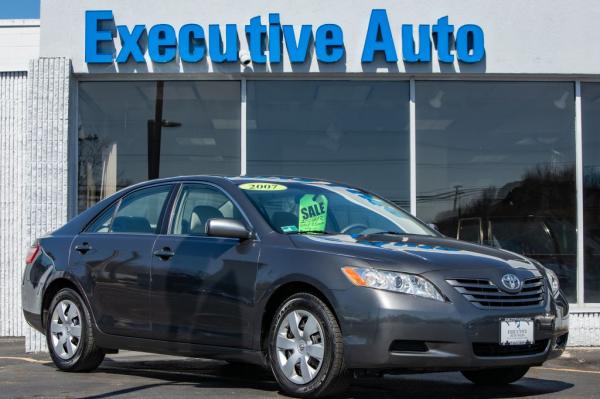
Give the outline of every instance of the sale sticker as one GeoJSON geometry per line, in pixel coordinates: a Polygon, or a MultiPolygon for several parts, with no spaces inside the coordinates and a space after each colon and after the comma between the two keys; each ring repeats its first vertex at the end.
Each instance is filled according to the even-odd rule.
{"type": "Polygon", "coordinates": [[[307,195],[302,196],[299,203],[299,232],[312,232],[325,231],[327,220],[328,200],[326,196],[322,195],[305,194],[307,195]]]}

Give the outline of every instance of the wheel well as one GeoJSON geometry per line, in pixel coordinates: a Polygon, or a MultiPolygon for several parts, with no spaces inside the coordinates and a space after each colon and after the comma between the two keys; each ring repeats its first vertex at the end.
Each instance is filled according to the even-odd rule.
{"type": "Polygon", "coordinates": [[[316,296],[326,304],[332,312],[339,324],[339,319],[336,313],[335,309],[325,295],[317,288],[309,283],[299,282],[290,282],[278,287],[268,300],[263,313],[261,325],[261,350],[266,350],[266,340],[267,340],[271,322],[277,310],[284,300],[297,293],[308,293],[316,296]]]}
{"type": "Polygon", "coordinates": [[[75,284],[69,280],[62,278],[60,278],[55,280],[46,288],[43,299],[42,306],[42,327],[45,327],[45,323],[48,316],[47,315],[49,308],[51,302],[54,297],[61,289],[65,288],[69,288],[75,291],[81,296],[81,294],[79,290],[75,284]]]}

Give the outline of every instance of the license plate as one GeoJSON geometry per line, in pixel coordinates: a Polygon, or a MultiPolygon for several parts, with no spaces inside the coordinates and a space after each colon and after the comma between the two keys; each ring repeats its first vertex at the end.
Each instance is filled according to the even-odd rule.
{"type": "Polygon", "coordinates": [[[501,324],[500,333],[500,345],[519,345],[534,344],[534,321],[531,319],[501,319],[500,324],[501,324]]]}

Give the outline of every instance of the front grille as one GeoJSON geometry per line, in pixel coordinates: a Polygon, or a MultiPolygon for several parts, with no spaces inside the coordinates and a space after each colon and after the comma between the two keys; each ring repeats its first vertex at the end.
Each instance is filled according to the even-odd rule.
{"type": "Polygon", "coordinates": [[[491,281],[484,279],[451,279],[446,281],[451,285],[469,301],[479,308],[519,308],[537,306],[543,304],[544,292],[544,284],[542,276],[524,280],[523,287],[520,292],[513,294],[502,291],[491,281]]]}
{"type": "Polygon", "coordinates": [[[534,343],[534,344],[508,346],[495,343],[473,343],[473,350],[475,355],[481,357],[492,357],[515,356],[523,356],[539,354],[544,352],[548,345],[548,339],[544,339],[534,343]]]}

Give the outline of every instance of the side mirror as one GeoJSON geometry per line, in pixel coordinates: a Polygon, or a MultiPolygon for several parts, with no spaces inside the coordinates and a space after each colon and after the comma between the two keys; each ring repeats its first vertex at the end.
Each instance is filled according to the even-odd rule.
{"type": "Polygon", "coordinates": [[[251,231],[241,222],[233,219],[217,218],[213,219],[209,219],[206,223],[206,233],[208,236],[212,236],[230,238],[236,238],[242,240],[250,239],[253,235],[251,231]]]}

